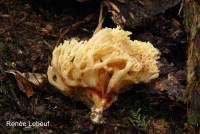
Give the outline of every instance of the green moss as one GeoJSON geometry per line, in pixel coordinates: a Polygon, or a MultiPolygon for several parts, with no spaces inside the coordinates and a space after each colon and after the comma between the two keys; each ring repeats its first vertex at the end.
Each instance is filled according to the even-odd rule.
{"type": "Polygon", "coordinates": [[[146,132],[147,130],[147,126],[146,117],[145,116],[141,114],[141,109],[140,108],[136,111],[131,111],[131,114],[134,122],[137,128],[141,131],[142,131],[146,132]]]}
{"type": "Polygon", "coordinates": [[[188,121],[190,124],[199,126],[200,124],[200,112],[192,112],[188,114],[188,121]]]}

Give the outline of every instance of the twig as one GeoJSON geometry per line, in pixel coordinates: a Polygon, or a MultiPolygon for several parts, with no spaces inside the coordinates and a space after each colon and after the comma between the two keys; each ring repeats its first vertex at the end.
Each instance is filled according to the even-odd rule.
{"type": "Polygon", "coordinates": [[[140,0],[137,0],[137,2],[143,6],[144,6],[144,2],[140,0]]]}
{"type": "MultiPolygon", "coordinates": [[[[18,25],[22,23],[27,19],[28,15],[26,13],[23,17],[23,19],[22,17],[19,21],[12,23],[13,25],[7,27],[1,30],[0,35],[5,33],[7,31],[17,27],[18,25]]],[[[13,16],[11,16],[8,14],[4,14],[0,15],[0,17],[5,18],[10,18],[8,19],[13,20],[13,16]]]]}
{"type": "Polygon", "coordinates": [[[23,26],[24,29],[35,34],[41,35],[42,36],[46,36],[56,38],[58,38],[58,36],[54,34],[46,34],[34,31],[30,29],[28,29],[28,28],[23,26]]]}
{"type": "Polygon", "coordinates": [[[102,29],[102,27],[105,17],[103,15],[103,10],[104,2],[103,4],[104,0],[101,1],[100,11],[98,24],[95,30],[94,34],[98,32],[98,31],[102,29]]]}
{"type": "Polygon", "coordinates": [[[58,45],[67,33],[71,30],[81,25],[82,24],[86,23],[93,19],[95,16],[95,14],[91,14],[87,16],[81,21],[78,21],[73,24],[70,26],[66,26],[60,29],[60,35],[58,41],[57,40],[57,45],[58,45]]]}
{"type": "Polygon", "coordinates": [[[10,18],[10,15],[8,14],[4,14],[0,15],[1,18],[10,18]]]}
{"type": "Polygon", "coordinates": [[[48,46],[51,50],[53,50],[53,46],[49,44],[46,40],[43,40],[43,43],[48,46]]]}
{"type": "Polygon", "coordinates": [[[128,117],[128,119],[132,126],[135,127],[135,124],[132,118],[130,117],[128,117]]]}

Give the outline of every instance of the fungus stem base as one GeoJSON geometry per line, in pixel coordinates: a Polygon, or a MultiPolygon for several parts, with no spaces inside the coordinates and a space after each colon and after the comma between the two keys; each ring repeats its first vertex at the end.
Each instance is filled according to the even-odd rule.
{"type": "Polygon", "coordinates": [[[103,107],[97,107],[99,108],[95,107],[93,107],[92,106],[91,111],[90,117],[93,123],[97,124],[101,124],[105,122],[103,116],[103,107]]]}

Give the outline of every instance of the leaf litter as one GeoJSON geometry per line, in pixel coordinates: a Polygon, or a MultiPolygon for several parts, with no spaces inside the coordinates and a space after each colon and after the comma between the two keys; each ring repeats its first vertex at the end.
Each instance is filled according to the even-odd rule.
{"type": "MultiPolygon", "coordinates": [[[[185,124],[186,120],[186,106],[182,100],[182,96],[186,86],[185,66],[186,59],[184,55],[186,55],[186,36],[182,24],[182,18],[174,14],[178,13],[179,7],[171,8],[174,3],[168,3],[163,9],[159,9],[158,12],[152,12],[145,17],[145,14],[154,8],[143,9],[144,13],[137,16],[139,10],[133,12],[130,10],[136,18],[129,21],[123,10],[128,6],[127,1],[119,0],[112,2],[118,6],[112,9],[106,0],[105,3],[108,8],[104,12],[115,10],[117,13],[119,7],[122,14],[130,23],[123,23],[123,19],[118,21],[117,18],[111,18],[112,14],[105,13],[105,18],[103,26],[115,27],[114,23],[133,28],[133,38],[144,41],[150,41],[161,51],[160,68],[160,77],[147,86],[142,85],[127,87],[136,89],[121,95],[116,103],[104,113],[107,118],[107,122],[103,125],[97,126],[88,121],[89,115],[87,115],[89,110],[82,104],[64,96],[58,92],[46,82],[45,74],[49,63],[52,51],[56,44],[64,39],[68,39],[72,37],[81,38],[87,38],[91,36],[97,25],[99,10],[99,5],[91,2],[84,2],[72,5],[78,8],[64,8],[57,12],[55,9],[46,8],[42,2],[29,2],[3,0],[5,1],[0,4],[1,9],[0,16],[0,42],[5,43],[9,43],[3,51],[9,55],[9,59],[4,58],[0,59],[0,72],[1,84],[4,84],[5,89],[8,90],[6,94],[0,92],[0,114],[6,118],[1,118],[0,121],[3,122],[10,119],[15,120],[50,120],[51,126],[47,128],[31,129],[24,130],[23,128],[6,128],[2,125],[0,129],[9,132],[31,131],[35,132],[68,133],[141,133],[135,125],[129,120],[131,111],[137,112],[138,108],[141,108],[141,115],[144,115],[148,121],[147,133],[168,132],[183,133],[194,129],[190,126],[185,124]],[[11,79],[9,74],[1,73],[7,70],[15,76],[15,80],[11,79]],[[87,7],[89,6],[94,7],[78,13],[79,8],[87,7]],[[85,19],[90,13],[95,14],[89,20],[85,19]],[[19,89],[26,94],[22,94],[13,89],[19,89]],[[148,19],[154,18],[150,24],[148,19]],[[173,12],[173,14],[168,13],[166,12],[173,12]],[[145,22],[145,27],[142,23],[145,22]],[[10,105],[13,109],[9,108],[10,105]]],[[[131,1],[135,8],[134,11],[140,7],[145,7],[145,0],[131,1]]],[[[178,3],[178,0],[173,2],[178,3]]],[[[50,5],[53,2],[49,1],[50,5]]]]}

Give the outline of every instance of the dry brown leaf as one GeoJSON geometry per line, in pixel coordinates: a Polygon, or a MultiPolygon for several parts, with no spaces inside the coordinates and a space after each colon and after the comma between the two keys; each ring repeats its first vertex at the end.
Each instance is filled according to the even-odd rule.
{"type": "Polygon", "coordinates": [[[18,71],[14,70],[10,70],[6,72],[10,73],[14,75],[18,85],[19,89],[26,94],[27,97],[29,97],[33,96],[34,92],[33,91],[32,86],[27,80],[22,77],[18,71]]]}
{"type": "Polygon", "coordinates": [[[20,73],[21,75],[22,76],[27,80],[33,84],[37,86],[41,85],[41,84],[44,80],[45,79],[47,78],[46,74],[38,73],[32,73],[26,72],[28,73],[20,73]]]}
{"type": "Polygon", "coordinates": [[[45,79],[47,78],[46,74],[38,73],[29,73],[31,72],[22,73],[16,70],[10,70],[7,72],[14,74],[13,72],[17,73],[18,74],[26,80],[31,83],[37,86],[41,85],[41,84],[44,80],[45,79]]]}
{"type": "Polygon", "coordinates": [[[34,93],[32,88],[32,84],[38,86],[41,84],[46,77],[46,75],[44,74],[36,73],[32,73],[26,72],[28,73],[22,73],[16,70],[11,70],[7,71],[7,72],[14,75],[18,85],[19,89],[27,95],[27,97],[31,97],[34,93]]]}

